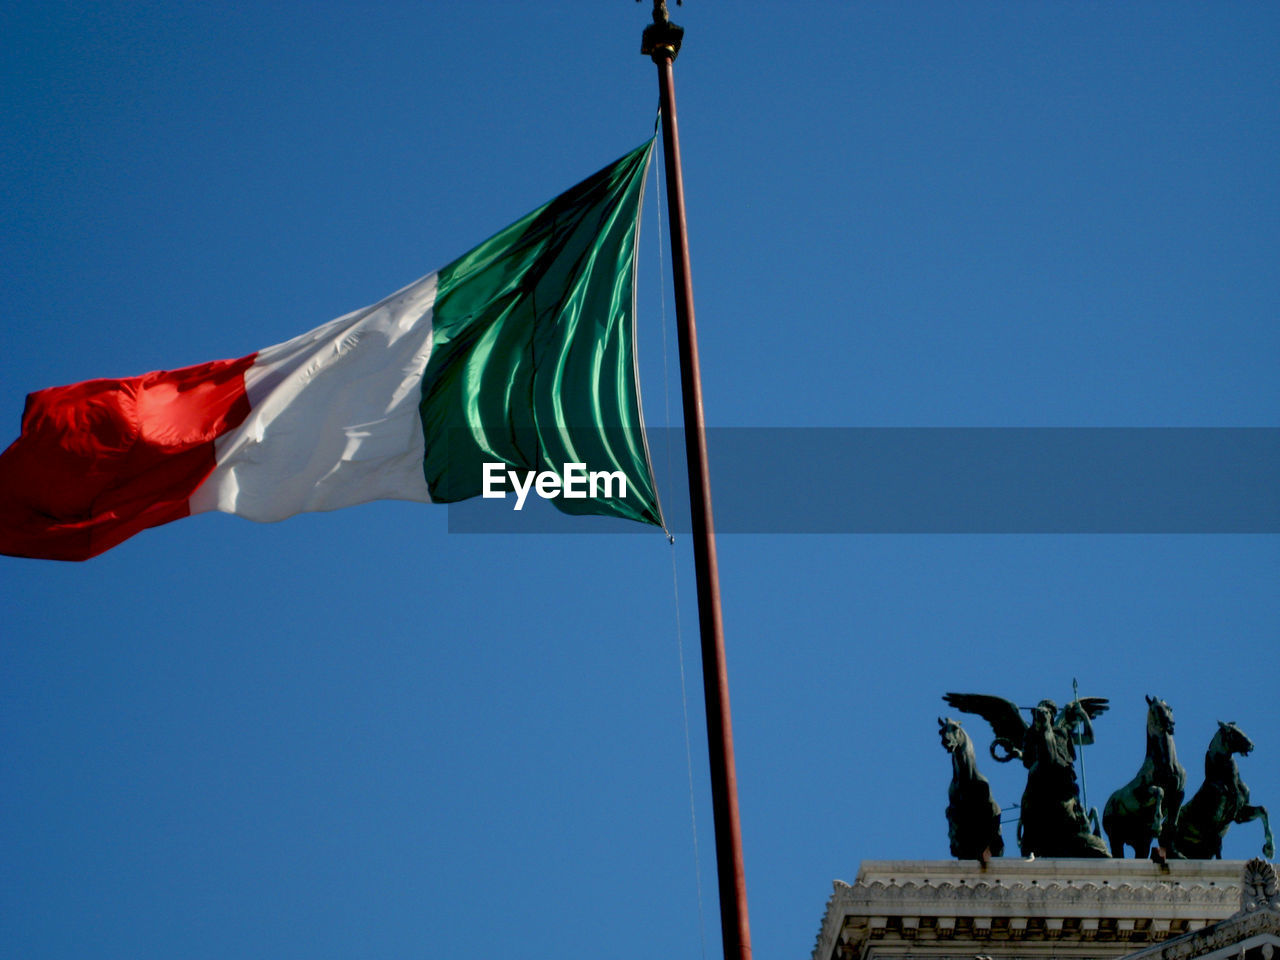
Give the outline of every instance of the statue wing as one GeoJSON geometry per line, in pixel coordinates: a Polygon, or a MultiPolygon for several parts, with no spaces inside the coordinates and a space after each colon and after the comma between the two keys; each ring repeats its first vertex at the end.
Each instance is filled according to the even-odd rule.
{"type": "Polygon", "coordinates": [[[1082,697],[1077,700],[1080,706],[1092,720],[1109,709],[1109,699],[1100,697],[1082,697]]]}
{"type": "Polygon", "coordinates": [[[1028,726],[1024,720],[1018,707],[1011,701],[991,695],[963,693],[946,693],[943,699],[959,711],[978,714],[988,721],[995,733],[996,741],[992,746],[991,755],[998,760],[1003,759],[994,752],[995,745],[1003,743],[1009,754],[1004,760],[1021,755],[1021,749],[1028,726]]]}

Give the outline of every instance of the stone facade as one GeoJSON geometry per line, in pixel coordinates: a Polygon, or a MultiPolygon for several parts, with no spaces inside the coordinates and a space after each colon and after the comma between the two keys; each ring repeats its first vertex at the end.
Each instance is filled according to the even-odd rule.
{"type": "MultiPolygon", "coordinates": [[[[1218,954],[1230,940],[1234,950],[1222,960],[1238,960],[1243,940],[1258,937],[1243,960],[1280,960],[1266,940],[1266,931],[1280,916],[1275,905],[1243,911],[1242,887],[1253,903],[1266,903],[1266,879],[1250,883],[1243,861],[1172,861],[1162,866],[1148,861],[1097,859],[1007,859],[995,859],[985,866],[973,861],[873,861],[864,863],[853,885],[836,881],[813,954],[813,960],[1077,960],[1181,960],[1218,954]]],[[[1261,863],[1274,886],[1274,871],[1262,861],[1249,861],[1250,869],[1261,863]]]]}
{"type": "Polygon", "coordinates": [[[1265,861],[1254,859],[1245,864],[1241,886],[1238,911],[1226,920],[1149,947],[1132,955],[1128,960],[1255,960],[1272,960],[1280,956],[1280,887],[1274,867],[1265,861]]]}

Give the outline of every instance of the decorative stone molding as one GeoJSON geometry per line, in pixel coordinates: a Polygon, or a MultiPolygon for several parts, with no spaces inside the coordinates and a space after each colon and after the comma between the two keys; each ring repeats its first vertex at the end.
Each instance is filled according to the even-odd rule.
{"type": "MultiPolygon", "coordinates": [[[[994,859],[987,865],[958,861],[871,861],[864,863],[854,884],[835,882],[813,953],[813,960],[969,960],[978,955],[1025,958],[1072,957],[1102,960],[1148,951],[1154,945],[1229,918],[1247,903],[1272,903],[1277,891],[1275,872],[1261,860],[1246,875],[1247,894],[1242,895],[1243,864],[1238,861],[1173,861],[1163,865],[1137,860],[1007,859],[994,859]]],[[[1159,960],[1184,960],[1170,955],[1159,960]]]]}
{"type": "Polygon", "coordinates": [[[1272,960],[1280,946],[1280,889],[1275,868],[1265,861],[1256,858],[1243,864],[1238,911],[1228,918],[1150,947],[1132,956],[1127,960],[1272,960]]]}
{"type": "Polygon", "coordinates": [[[1255,857],[1246,863],[1241,887],[1240,912],[1244,913],[1264,909],[1280,910],[1280,886],[1275,868],[1269,862],[1255,857]]]}
{"type": "Polygon", "coordinates": [[[1252,940],[1265,949],[1280,941],[1280,912],[1265,909],[1245,914],[1238,914],[1228,919],[1134,954],[1127,960],[1188,960],[1222,952],[1230,956],[1242,955],[1247,951],[1240,946],[1252,940]]]}

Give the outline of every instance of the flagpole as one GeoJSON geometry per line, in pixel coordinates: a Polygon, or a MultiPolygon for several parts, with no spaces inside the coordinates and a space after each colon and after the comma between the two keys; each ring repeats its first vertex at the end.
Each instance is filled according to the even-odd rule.
{"type": "Polygon", "coordinates": [[[670,22],[664,0],[654,0],[653,23],[644,30],[641,53],[650,56],[658,70],[665,167],[668,186],[668,211],[677,322],[702,659],[723,949],[725,960],[750,960],[751,952],[724,639],[691,279],[672,66],[680,47],[684,29],[670,22]]]}

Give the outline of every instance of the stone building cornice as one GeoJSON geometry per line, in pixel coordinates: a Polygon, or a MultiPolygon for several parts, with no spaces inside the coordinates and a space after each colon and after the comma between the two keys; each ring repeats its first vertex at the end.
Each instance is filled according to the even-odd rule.
{"type": "Polygon", "coordinates": [[[1237,912],[1225,920],[1147,948],[1132,955],[1128,960],[1188,960],[1192,958],[1243,957],[1250,955],[1255,946],[1260,957],[1269,960],[1280,951],[1280,889],[1275,868],[1265,860],[1255,859],[1245,863],[1240,888],[1237,912]]]}
{"type": "Polygon", "coordinates": [[[983,945],[1017,943],[1023,956],[1077,955],[1098,958],[1124,955],[1229,917],[1238,909],[1244,864],[1239,861],[1176,861],[1163,865],[1138,860],[1020,859],[995,859],[986,867],[967,861],[871,861],[864,863],[853,885],[836,881],[813,953],[814,960],[867,960],[876,957],[913,957],[982,956],[988,952],[983,945]]]}

